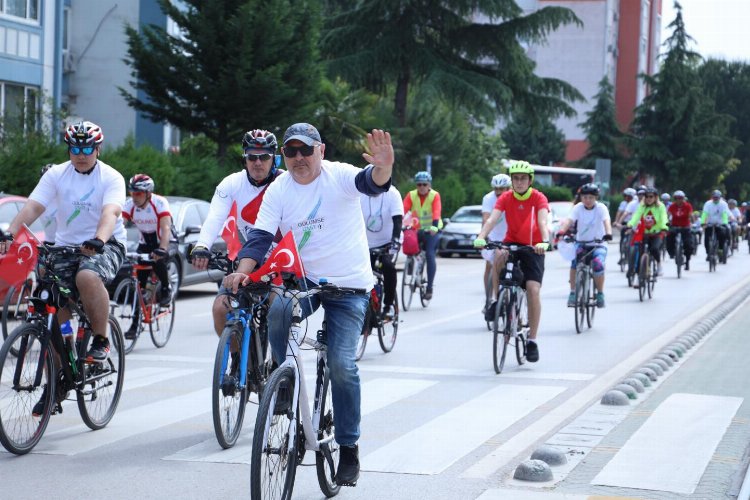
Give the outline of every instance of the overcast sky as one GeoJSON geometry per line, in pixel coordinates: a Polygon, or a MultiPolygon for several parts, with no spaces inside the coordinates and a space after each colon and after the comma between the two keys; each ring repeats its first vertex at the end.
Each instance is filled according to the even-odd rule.
{"type": "MultiPolygon", "coordinates": [[[[678,0],[681,5],[686,32],[697,42],[693,48],[703,56],[732,60],[741,60],[750,63],[750,0],[678,0]]],[[[675,18],[674,0],[663,0],[662,9],[662,23],[663,27],[661,39],[663,43],[670,35],[671,31],[666,28],[675,18]]]]}

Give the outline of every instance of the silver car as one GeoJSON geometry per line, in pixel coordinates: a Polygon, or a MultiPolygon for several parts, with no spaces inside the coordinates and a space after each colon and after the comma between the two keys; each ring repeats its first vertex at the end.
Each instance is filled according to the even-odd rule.
{"type": "Polygon", "coordinates": [[[437,252],[440,257],[449,257],[455,253],[463,257],[470,255],[480,255],[480,250],[474,247],[473,242],[482,228],[482,216],[481,205],[462,206],[447,220],[443,229],[439,234],[439,240],[437,252]]]}

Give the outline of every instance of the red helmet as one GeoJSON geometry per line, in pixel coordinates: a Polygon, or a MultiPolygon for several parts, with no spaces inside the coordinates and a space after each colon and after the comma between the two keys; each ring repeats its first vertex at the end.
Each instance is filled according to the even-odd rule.
{"type": "Polygon", "coordinates": [[[64,140],[69,146],[86,147],[97,146],[101,144],[104,138],[103,133],[100,127],[92,122],[86,121],[82,121],[69,125],[66,130],[64,140]]]}
{"type": "Polygon", "coordinates": [[[155,186],[155,184],[151,177],[145,174],[135,174],[129,181],[129,191],[134,192],[144,192],[153,193],[155,186]]]}

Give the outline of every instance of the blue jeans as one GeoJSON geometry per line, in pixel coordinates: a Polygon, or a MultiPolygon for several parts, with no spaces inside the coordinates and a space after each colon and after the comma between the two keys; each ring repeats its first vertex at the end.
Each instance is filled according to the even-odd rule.
{"type": "Polygon", "coordinates": [[[426,253],[427,275],[427,288],[432,291],[436,270],[436,252],[439,241],[439,235],[430,233],[428,230],[420,230],[418,235],[422,249],[424,249],[426,253]]]}
{"type": "MultiPolygon", "coordinates": [[[[301,300],[302,317],[306,318],[322,305],[324,310],[327,335],[327,356],[331,386],[335,425],[335,440],[339,445],[348,446],[356,444],[360,435],[360,420],[361,390],[358,369],[355,361],[357,344],[361,333],[369,297],[368,295],[350,295],[336,296],[325,294],[301,300]]],[[[269,336],[274,360],[281,365],[286,358],[286,350],[292,311],[291,299],[276,296],[269,310],[269,336]]],[[[313,282],[307,281],[308,286],[315,286],[313,282]]]]}

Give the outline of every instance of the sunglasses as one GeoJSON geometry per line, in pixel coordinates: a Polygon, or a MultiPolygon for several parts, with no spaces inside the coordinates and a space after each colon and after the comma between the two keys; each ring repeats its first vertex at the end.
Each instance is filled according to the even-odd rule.
{"type": "Polygon", "coordinates": [[[645,198],[654,198],[657,196],[653,195],[645,195],[645,198]]]}
{"type": "Polygon", "coordinates": [[[69,148],[69,152],[74,155],[78,155],[82,153],[87,156],[93,154],[95,148],[94,146],[82,147],[72,146],[70,147],[69,148]]]}
{"type": "Polygon", "coordinates": [[[299,151],[303,157],[308,157],[313,154],[314,150],[317,145],[310,146],[306,145],[296,147],[294,146],[284,146],[283,149],[284,156],[288,158],[295,158],[299,151]]]}
{"type": "Polygon", "coordinates": [[[253,162],[257,160],[259,160],[263,162],[271,159],[273,155],[268,153],[258,154],[245,153],[244,155],[243,155],[245,159],[250,161],[253,162]]]}
{"type": "Polygon", "coordinates": [[[419,187],[426,187],[430,185],[427,183],[416,183],[416,186],[419,187]]]}

